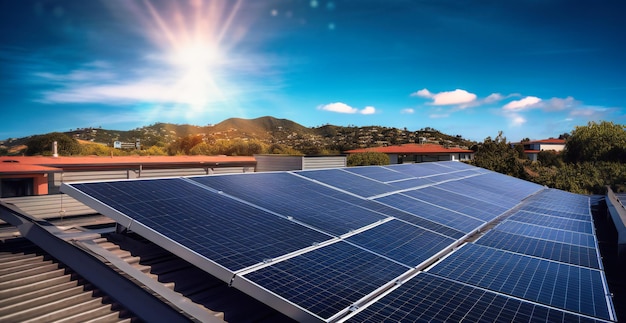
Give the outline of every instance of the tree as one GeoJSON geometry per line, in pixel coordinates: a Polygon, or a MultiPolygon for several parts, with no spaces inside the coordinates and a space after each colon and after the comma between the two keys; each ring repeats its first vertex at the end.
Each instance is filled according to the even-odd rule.
{"type": "Polygon", "coordinates": [[[352,154],[347,157],[347,166],[358,166],[379,165],[390,165],[390,159],[388,155],[384,153],[374,152],[366,152],[362,153],[352,154]]]}
{"type": "Polygon", "coordinates": [[[475,147],[476,151],[472,164],[476,166],[484,168],[504,174],[520,178],[526,178],[522,162],[518,160],[519,152],[508,143],[503,135],[502,131],[500,131],[495,139],[488,137],[483,142],[475,147]]]}
{"type": "Polygon", "coordinates": [[[78,155],[80,152],[80,146],[77,140],[65,134],[57,132],[35,136],[28,141],[26,145],[28,147],[25,153],[30,156],[35,155],[52,155],[52,145],[55,140],[57,143],[58,154],[66,156],[71,155],[78,155]]]}
{"type": "Polygon", "coordinates": [[[601,161],[626,163],[626,130],[624,125],[616,124],[612,122],[603,121],[599,123],[593,122],[589,122],[587,126],[577,126],[567,140],[563,154],[563,158],[567,162],[575,163],[580,162],[599,162],[601,161]]]}
{"type": "Polygon", "coordinates": [[[178,139],[170,144],[168,148],[168,153],[171,155],[183,154],[184,155],[189,155],[192,148],[197,145],[203,142],[203,138],[202,135],[189,135],[178,139]]]}

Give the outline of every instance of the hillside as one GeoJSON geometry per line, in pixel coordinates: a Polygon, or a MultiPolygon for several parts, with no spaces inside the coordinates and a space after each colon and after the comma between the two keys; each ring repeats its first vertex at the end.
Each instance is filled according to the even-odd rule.
{"type": "MultiPolygon", "coordinates": [[[[142,147],[159,146],[166,146],[177,139],[191,135],[200,135],[209,141],[242,139],[243,140],[255,139],[270,144],[281,144],[301,151],[305,153],[318,153],[322,151],[334,151],[338,152],[356,148],[424,142],[453,146],[469,147],[475,143],[467,140],[458,135],[454,136],[444,134],[429,127],[415,131],[378,126],[370,126],[364,127],[325,125],[318,127],[308,128],[290,120],[267,116],[254,119],[231,118],[214,125],[201,126],[182,124],[158,123],[131,130],[111,130],[99,128],[86,128],[72,129],[64,133],[81,141],[101,143],[111,146],[114,141],[133,142],[140,139],[142,147]]],[[[32,136],[0,142],[0,147],[14,153],[19,153],[16,147],[25,145],[32,136]]]]}

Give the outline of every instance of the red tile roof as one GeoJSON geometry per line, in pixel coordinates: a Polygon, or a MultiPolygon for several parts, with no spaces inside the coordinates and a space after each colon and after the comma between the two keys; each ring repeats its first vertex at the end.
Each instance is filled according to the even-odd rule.
{"type": "Polygon", "coordinates": [[[39,173],[60,172],[63,171],[59,168],[27,164],[23,164],[12,162],[0,162],[0,174],[21,174],[28,173],[28,174],[39,173]]]}
{"type": "Polygon", "coordinates": [[[443,146],[439,145],[431,144],[406,144],[402,145],[396,146],[376,147],[359,149],[350,150],[345,152],[350,154],[368,152],[378,152],[390,154],[426,154],[449,153],[473,153],[473,151],[454,147],[452,148],[447,148],[443,146]]]}
{"type": "Polygon", "coordinates": [[[525,144],[539,143],[542,144],[565,144],[565,140],[563,139],[557,139],[551,138],[549,139],[535,140],[533,141],[525,142],[525,144]]]}

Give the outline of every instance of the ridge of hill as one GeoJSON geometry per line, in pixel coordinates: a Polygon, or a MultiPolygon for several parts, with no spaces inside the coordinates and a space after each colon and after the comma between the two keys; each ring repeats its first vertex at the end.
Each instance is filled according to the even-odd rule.
{"type": "MultiPolygon", "coordinates": [[[[76,139],[91,142],[102,143],[111,146],[114,141],[129,142],[134,142],[139,138],[142,147],[159,146],[165,146],[180,138],[188,136],[199,135],[211,140],[247,140],[254,139],[270,144],[281,144],[306,153],[315,153],[323,150],[330,151],[344,151],[349,149],[403,144],[408,143],[436,143],[448,146],[457,146],[467,148],[476,143],[468,140],[459,135],[452,136],[442,133],[435,129],[427,127],[416,131],[379,126],[367,126],[363,127],[327,125],[309,128],[290,120],[265,116],[253,119],[230,118],[214,125],[199,126],[186,124],[156,123],[146,126],[130,130],[111,130],[99,128],[84,128],[72,129],[64,133],[76,139]]],[[[23,147],[33,136],[0,141],[0,148],[6,149],[10,152],[15,151],[15,147],[23,147]]]]}

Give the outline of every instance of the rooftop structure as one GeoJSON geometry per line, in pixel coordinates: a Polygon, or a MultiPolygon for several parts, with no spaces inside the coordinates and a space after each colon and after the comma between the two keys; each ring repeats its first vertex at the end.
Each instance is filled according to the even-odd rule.
{"type": "MultiPolygon", "coordinates": [[[[72,222],[80,218],[50,218],[48,224],[41,226],[81,253],[91,253],[152,294],[189,320],[206,321],[223,318],[229,321],[281,321],[285,320],[342,322],[427,320],[454,321],[464,318],[474,321],[613,321],[617,320],[607,286],[587,197],[555,190],[457,162],[432,163],[282,172],[239,174],[64,184],[62,190],[117,223],[117,233],[108,231],[102,240],[103,226],[88,229],[72,222]],[[183,298],[162,290],[156,282],[171,282],[183,298]],[[162,259],[177,259],[186,265],[166,266],[162,259]],[[203,313],[184,306],[190,302],[202,305],[203,313]],[[174,274],[172,267],[186,268],[186,274],[174,274]]],[[[31,204],[23,198],[4,199],[0,215],[18,228],[21,234],[53,252],[59,247],[37,240],[42,233],[32,236],[41,221],[27,221],[16,214],[31,204]],[[8,199],[20,209],[4,206],[8,199]]],[[[133,302],[118,301],[140,319],[147,313],[135,313],[133,302]]],[[[78,255],[59,253],[58,257],[71,262],[78,255]]],[[[105,292],[114,300],[119,291],[114,288],[105,292]]]]}
{"type": "Polygon", "coordinates": [[[472,158],[474,151],[455,147],[446,147],[434,144],[406,144],[402,145],[355,149],[344,152],[350,154],[373,152],[384,153],[389,155],[391,164],[414,163],[440,161],[460,161],[473,159],[472,158]]]}

